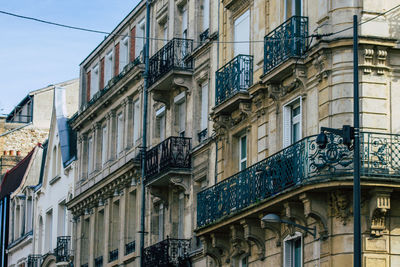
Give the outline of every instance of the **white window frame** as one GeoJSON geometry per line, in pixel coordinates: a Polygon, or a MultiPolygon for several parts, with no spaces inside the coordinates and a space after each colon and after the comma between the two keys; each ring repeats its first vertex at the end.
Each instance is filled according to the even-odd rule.
{"type": "Polygon", "coordinates": [[[205,82],[201,85],[201,126],[201,130],[204,130],[208,128],[208,103],[209,91],[208,82],[209,81],[205,82]]]}
{"type": "Polygon", "coordinates": [[[104,74],[104,84],[106,85],[113,76],[114,55],[114,51],[112,50],[111,50],[106,54],[105,58],[104,69],[105,67],[104,74]]]}
{"type": "Polygon", "coordinates": [[[145,34],[145,20],[143,19],[137,24],[136,29],[136,38],[137,36],[135,43],[135,56],[138,57],[142,53],[145,43],[145,38],[144,40],[145,34]]]}
{"type": "Polygon", "coordinates": [[[210,25],[209,26],[210,16],[210,0],[203,0],[203,32],[208,29],[209,29],[210,25]]]}
{"type": "Polygon", "coordinates": [[[123,114],[121,111],[117,116],[117,146],[116,151],[117,149],[117,155],[123,151],[123,146],[124,146],[123,142],[124,138],[124,119],[123,114]]]}
{"type": "Polygon", "coordinates": [[[186,97],[185,92],[183,92],[174,97],[174,103],[176,108],[177,116],[178,122],[177,120],[178,128],[178,132],[180,136],[184,136],[186,128],[186,97]]]}
{"type": "Polygon", "coordinates": [[[302,138],[302,120],[303,116],[302,97],[300,96],[290,101],[283,106],[283,136],[283,148],[287,147],[293,143],[293,130],[292,115],[293,107],[297,105],[297,102],[299,102],[300,109],[299,126],[300,137],[299,140],[302,138]]]}
{"type": "Polygon", "coordinates": [[[120,52],[119,59],[119,72],[121,72],[128,63],[129,61],[129,38],[130,37],[126,36],[121,40],[120,45],[120,49],[119,54],[120,52]]]}
{"type": "Polygon", "coordinates": [[[140,137],[140,130],[141,118],[140,99],[138,99],[134,101],[133,108],[134,115],[133,118],[134,118],[133,125],[134,129],[133,129],[134,145],[136,142],[140,137]]]}
{"type": "Polygon", "coordinates": [[[91,84],[90,93],[90,99],[92,99],[95,93],[97,93],[99,90],[99,79],[100,75],[99,74],[99,66],[97,63],[91,70],[91,77],[90,86],[91,84]]]}
{"type": "Polygon", "coordinates": [[[187,5],[184,5],[181,10],[182,20],[182,37],[183,39],[187,39],[188,32],[188,14],[187,5]]]}
{"type": "Polygon", "coordinates": [[[242,256],[241,256],[238,261],[238,267],[248,267],[248,262],[249,258],[247,254],[246,254],[242,256]],[[243,265],[243,260],[246,260],[246,265],[243,265]]]}
{"type": "Polygon", "coordinates": [[[286,267],[292,267],[294,266],[292,261],[293,259],[293,252],[294,248],[293,245],[293,241],[300,239],[301,245],[300,254],[301,252],[300,259],[300,267],[303,267],[303,251],[304,247],[303,240],[303,236],[300,232],[296,232],[292,235],[288,235],[284,240],[283,245],[284,245],[283,250],[283,266],[286,267]],[[291,247],[289,249],[291,250],[291,254],[289,257],[287,254],[287,245],[291,247]],[[287,258],[290,257],[290,260],[287,258]]]}
{"type": "Polygon", "coordinates": [[[251,16],[250,11],[248,8],[244,13],[234,20],[234,27],[233,32],[235,44],[234,42],[234,57],[235,57],[240,54],[249,55],[250,55],[250,43],[242,43],[245,41],[249,41],[251,36],[251,16]],[[241,28],[244,27],[248,28],[248,36],[246,36],[243,32],[245,31],[241,28]],[[248,20],[248,25],[244,24],[243,25],[245,26],[239,27],[246,21],[244,20],[248,20]]]}
{"type": "Polygon", "coordinates": [[[160,142],[164,140],[166,136],[165,130],[165,125],[166,113],[165,106],[163,106],[156,111],[156,115],[157,125],[159,133],[160,142]]]}
{"type": "Polygon", "coordinates": [[[247,136],[246,134],[239,136],[239,145],[238,143],[239,149],[239,171],[241,171],[247,168],[247,150],[248,144],[247,146],[248,139],[247,141],[247,136]],[[245,152],[245,156],[242,160],[242,152],[243,154],[242,147],[242,140],[245,139],[246,149],[244,152],[245,152]],[[246,163],[246,167],[244,168],[242,168],[242,163],[244,162],[246,163]]]}
{"type": "Polygon", "coordinates": [[[108,130],[107,125],[103,125],[102,130],[102,153],[101,151],[102,159],[102,165],[106,165],[105,164],[108,160],[108,130]]]}

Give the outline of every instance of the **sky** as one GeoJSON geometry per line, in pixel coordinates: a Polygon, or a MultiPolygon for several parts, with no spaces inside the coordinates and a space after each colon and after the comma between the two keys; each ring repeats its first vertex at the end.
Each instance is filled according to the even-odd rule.
{"type": "MultiPolygon", "coordinates": [[[[79,65],[100,42],[104,39],[105,35],[68,29],[0,14],[0,114],[7,114],[31,91],[42,88],[47,86],[79,77],[79,65]]],[[[1,1],[0,10],[21,15],[73,26],[93,29],[108,32],[112,31],[118,24],[137,4],[140,0],[19,0],[17,1],[1,1]]]]}

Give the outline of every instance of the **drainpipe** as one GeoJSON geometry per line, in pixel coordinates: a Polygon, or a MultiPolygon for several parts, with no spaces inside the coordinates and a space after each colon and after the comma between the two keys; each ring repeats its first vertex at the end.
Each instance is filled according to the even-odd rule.
{"type": "Polygon", "coordinates": [[[141,209],[140,232],[140,266],[144,267],[143,254],[144,256],[144,245],[145,223],[145,188],[146,164],[146,156],[147,134],[147,119],[148,91],[147,93],[148,85],[149,64],[149,60],[150,24],[150,0],[146,0],[146,40],[144,50],[145,70],[144,75],[143,102],[144,102],[143,107],[142,132],[142,138],[141,161],[141,169],[142,173],[141,186],[141,209]]]}
{"type": "MultiPolygon", "coordinates": [[[[217,39],[217,71],[219,68],[219,48],[220,42],[219,44],[220,38],[219,39],[220,33],[220,1],[218,1],[218,9],[217,22],[218,26],[217,39]]],[[[215,169],[214,180],[214,184],[216,184],[218,180],[218,139],[216,136],[215,141],[216,150],[215,163],[215,169]]],[[[216,88],[216,81],[214,78],[215,86],[216,88]]]]}

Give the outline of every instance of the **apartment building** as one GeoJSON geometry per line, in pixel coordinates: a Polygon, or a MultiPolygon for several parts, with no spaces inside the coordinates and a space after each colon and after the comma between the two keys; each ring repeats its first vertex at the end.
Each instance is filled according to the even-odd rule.
{"type": "Polygon", "coordinates": [[[196,234],[202,241],[203,253],[211,258],[214,266],[341,266],[352,265],[353,251],[353,213],[352,208],[353,148],[343,137],[327,130],[323,145],[315,139],[321,127],[341,128],[353,124],[353,66],[352,31],[353,13],[359,16],[360,111],[361,177],[362,266],[395,266],[400,265],[397,242],[398,225],[397,192],[399,173],[398,149],[399,145],[399,125],[396,119],[400,111],[395,104],[399,99],[397,74],[399,65],[398,30],[393,27],[393,19],[400,12],[397,8],[378,18],[373,17],[398,5],[399,1],[387,1],[378,4],[370,1],[309,1],[295,0],[269,1],[265,0],[245,1],[222,0],[219,9],[219,57],[223,65],[216,73],[215,100],[212,115],[217,143],[217,184],[197,193],[197,215],[196,234]]]}

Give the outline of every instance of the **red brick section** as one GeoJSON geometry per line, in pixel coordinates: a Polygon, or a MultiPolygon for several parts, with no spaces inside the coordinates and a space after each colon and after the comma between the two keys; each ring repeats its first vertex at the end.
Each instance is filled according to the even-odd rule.
{"type": "Polygon", "coordinates": [[[101,91],[104,87],[104,56],[100,61],[100,89],[101,91]]]}
{"type": "Polygon", "coordinates": [[[130,51],[130,62],[133,62],[135,59],[135,44],[136,38],[135,40],[136,33],[136,29],[134,26],[131,30],[130,51]]]}
{"type": "Polygon", "coordinates": [[[117,76],[119,73],[119,44],[118,42],[115,46],[115,59],[114,64],[115,62],[114,71],[114,76],[117,76]]]}
{"type": "Polygon", "coordinates": [[[87,72],[87,78],[86,76],[87,81],[86,88],[86,95],[87,101],[90,101],[90,91],[91,87],[90,89],[91,85],[91,71],[87,72]]]}

